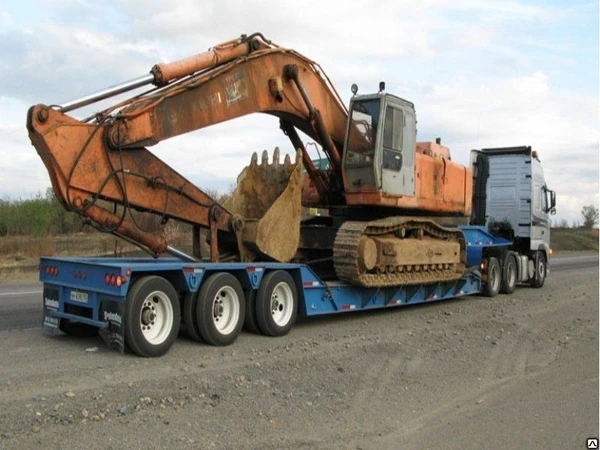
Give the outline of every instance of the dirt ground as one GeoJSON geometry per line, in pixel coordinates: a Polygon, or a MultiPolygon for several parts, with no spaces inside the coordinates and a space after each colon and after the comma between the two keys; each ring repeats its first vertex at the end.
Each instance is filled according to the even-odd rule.
{"type": "Polygon", "coordinates": [[[368,313],[356,313],[301,322],[284,338],[267,338],[244,332],[231,347],[217,348],[198,344],[181,337],[168,354],[157,360],[109,351],[99,339],[75,339],[62,335],[50,336],[38,328],[0,333],[0,449],[111,449],[134,448],[157,449],[442,449],[586,449],[586,439],[598,435],[598,267],[553,272],[542,290],[521,287],[512,295],[489,299],[476,296],[447,302],[368,313]]]}

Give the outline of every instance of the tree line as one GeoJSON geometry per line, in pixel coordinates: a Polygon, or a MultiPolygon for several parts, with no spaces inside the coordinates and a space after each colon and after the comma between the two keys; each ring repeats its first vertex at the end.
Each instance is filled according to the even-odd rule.
{"type": "MultiPolygon", "coordinates": [[[[0,236],[6,236],[29,235],[38,236],[62,234],[81,232],[84,228],[83,222],[78,215],[65,210],[54,195],[52,188],[48,188],[45,195],[39,194],[33,198],[16,200],[0,199],[0,236]]],[[[586,205],[581,209],[582,221],[575,221],[571,224],[565,219],[553,223],[554,228],[585,228],[590,229],[598,225],[600,213],[598,208],[593,205],[586,205]]],[[[221,203],[225,200],[228,194],[220,194],[216,191],[207,190],[208,194],[221,203]]],[[[149,228],[157,228],[158,224],[154,224],[152,218],[146,218],[145,225],[149,228]]]]}
{"type": "Polygon", "coordinates": [[[596,206],[592,205],[587,205],[582,208],[581,213],[582,217],[582,221],[575,220],[570,224],[566,219],[562,219],[558,221],[552,223],[552,227],[555,228],[567,229],[569,228],[578,229],[576,228],[590,229],[594,228],[599,223],[600,211],[596,206]]]}
{"type": "MultiPolygon", "coordinates": [[[[65,210],[56,197],[52,188],[48,188],[45,194],[38,193],[35,197],[27,199],[0,199],[0,236],[41,236],[76,233],[83,231],[92,231],[94,228],[84,226],[84,222],[78,214],[65,210]]],[[[128,217],[133,217],[135,224],[145,231],[158,231],[162,229],[161,221],[159,215],[130,211],[128,217]]],[[[231,193],[221,193],[215,190],[205,189],[206,194],[222,204],[231,193]]],[[[98,204],[113,212],[113,204],[98,199],[98,204]]],[[[118,215],[122,214],[123,208],[119,207],[114,212],[118,215]]]]}
{"type": "Polygon", "coordinates": [[[0,199],[0,236],[8,236],[27,235],[40,236],[52,234],[59,234],[80,232],[83,226],[82,222],[78,216],[65,210],[56,199],[52,189],[48,188],[45,195],[39,194],[32,198],[14,200],[0,199]]]}

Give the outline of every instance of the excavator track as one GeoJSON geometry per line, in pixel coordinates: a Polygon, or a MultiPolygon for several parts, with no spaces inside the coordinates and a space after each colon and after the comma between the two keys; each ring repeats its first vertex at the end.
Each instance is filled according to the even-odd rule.
{"type": "Polygon", "coordinates": [[[348,283],[368,287],[378,287],[410,285],[459,279],[465,269],[465,250],[463,233],[459,229],[445,228],[428,219],[409,217],[393,217],[374,221],[364,222],[347,221],[341,226],[337,233],[334,245],[333,255],[335,271],[339,279],[348,283]],[[444,255],[435,257],[443,252],[436,249],[444,247],[448,249],[444,255]],[[404,246],[407,253],[402,253],[404,246]]]}

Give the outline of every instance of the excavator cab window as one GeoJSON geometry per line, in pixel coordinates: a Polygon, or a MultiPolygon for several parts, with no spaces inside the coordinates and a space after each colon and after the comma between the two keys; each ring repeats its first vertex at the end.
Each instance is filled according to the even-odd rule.
{"type": "Polygon", "coordinates": [[[362,102],[354,102],[352,106],[351,119],[347,149],[347,156],[346,164],[349,166],[371,166],[375,155],[377,131],[380,112],[380,100],[370,100],[362,102]]]}
{"type": "Polygon", "coordinates": [[[378,191],[388,195],[401,195],[414,196],[414,153],[416,134],[414,105],[390,94],[383,93],[354,97],[351,102],[343,164],[346,190],[350,192],[369,192],[378,191]]]}
{"type": "Polygon", "coordinates": [[[403,117],[402,110],[394,108],[388,105],[386,109],[383,134],[383,155],[382,168],[389,170],[399,172],[402,167],[402,147],[403,117]]]}
{"type": "Polygon", "coordinates": [[[375,190],[377,186],[376,182],[375,161],[377,157],[377,138],[378,134],[381,108],[381,97],[362,100],[353,100],[351,105],[343,163],[347,188],[361,191],[364,186],[370,190],[375,190]]]}

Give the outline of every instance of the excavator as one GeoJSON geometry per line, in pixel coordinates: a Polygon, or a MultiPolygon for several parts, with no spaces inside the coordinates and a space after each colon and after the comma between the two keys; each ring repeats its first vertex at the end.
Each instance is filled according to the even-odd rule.
{"type": "Polygon", "coordinates": [[[54,192],[63,207],[78,214],[101,231],[112,233],[140,246],[157,257],[165,253],[186,260],[303,262],[325,278],[367,287],[397,286],[457,279],[464,273],[466,260],[464,237],[457,225],[468,222],[471,212],[472,170],[451,160],[449,149],[437,142],[416,142],[416,112],[412,103],[386,92],[384,82],[374,94],[358,95],[355,84],[348,109],[320,65],[297,52],[278,46],[257,32],[219,44],[200,54],[179,61],[154,65],[149,74],[62,105],[32,105],[26,119],[29,137],[48,170],[54,192]],[[253,154],[249,165],[240,173],[233,196],[222,206],[147,149],[166,139],[253,113],[274,115],[296,152],[294,162],[288,155],[282,163],[277,149],[269,163],[269,154],[253,154]],[[132,210],[158,215],[164,224],[170,219],[193,225],[193,254],[187,254],[169,244],[162,233],[145,231],[136,221],[132,210]],[[67,114],[90,104],[148,86],[146,90],[86,118],[81,120],[67,114]],[[328,163],[325,168],[315,165],[298,132],[304,133],[322,148],[328,163]],[[321,208],[329,214],[302,219],[302,206],[321,208]]]}

